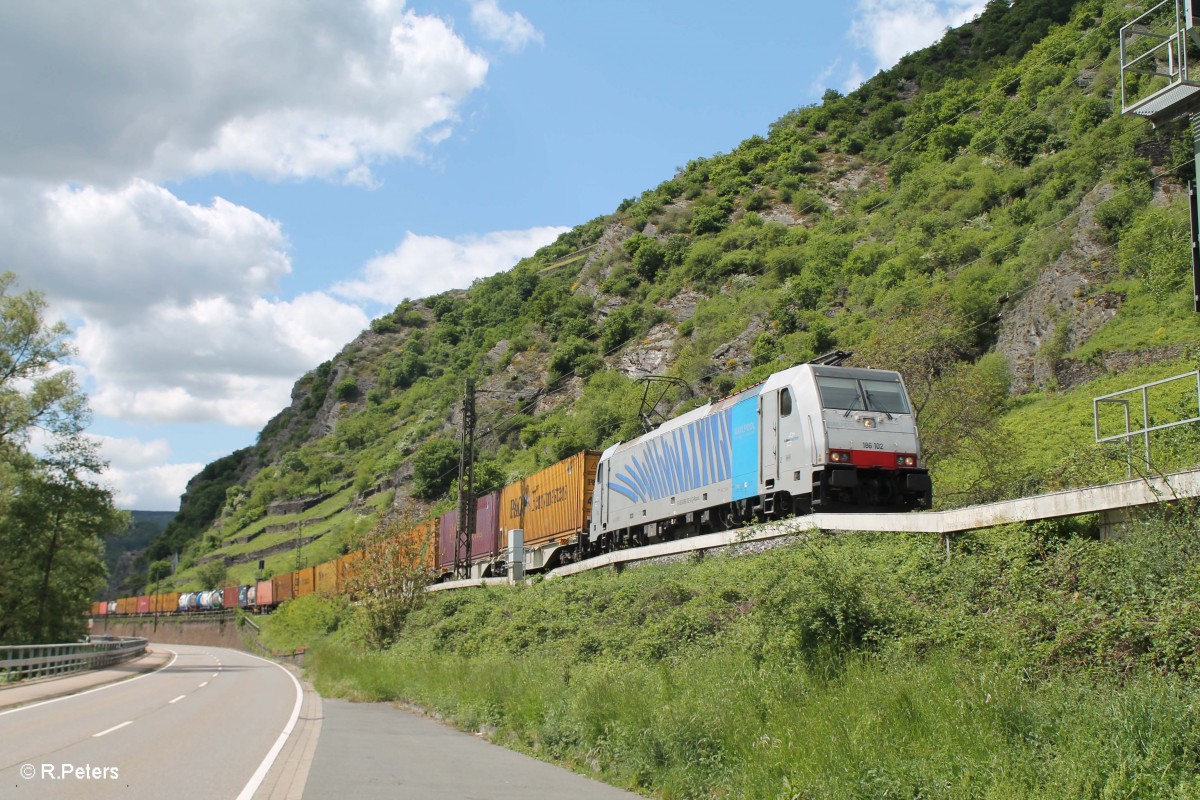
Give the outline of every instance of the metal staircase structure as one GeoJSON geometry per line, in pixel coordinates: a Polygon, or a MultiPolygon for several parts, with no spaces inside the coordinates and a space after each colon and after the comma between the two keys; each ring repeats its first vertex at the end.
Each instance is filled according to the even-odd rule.
{"type": "Polygon", "coordinates": [[[1120,29],[1121,98],[1123,114],[1143,117],[1156,127],[1180,118],[1188,118],[1191,123],[1196,179],[1190,182],[1194,310],[1200,313],[1200,204],[1197,199],[1197,189],[1200,185],[1200,72],[1193,78],[1189,64],[1200,55],[1200,31],[1197,27],[1200,0],[1163,0],[1120,29]]]}
{"type": "Polygon", "coordinates": [[[1122,27],[1120,33],[1121,83],[1122,113],[1143,117],[1156,126],[1200,110],[1200,81],[1191,78],[1189,64],[1191,58],[1200,55],[1200,33],[1196,28],[1196,12],[1192,3],[1200,4],[1200,0],[1164,0],[1122,27]]]}

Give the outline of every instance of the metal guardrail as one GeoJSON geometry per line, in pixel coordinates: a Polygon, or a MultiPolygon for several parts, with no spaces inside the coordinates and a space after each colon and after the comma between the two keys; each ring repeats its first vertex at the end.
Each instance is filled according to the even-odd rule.
{"type": "Polygon", "coordinates": [[[106,639],[98,638],[88,642],[35,645],[0,646],[0,685],[18,681],[110,666],[131,658],[144,654],[148,640],[144,638],[120,638],[106,639]]]}

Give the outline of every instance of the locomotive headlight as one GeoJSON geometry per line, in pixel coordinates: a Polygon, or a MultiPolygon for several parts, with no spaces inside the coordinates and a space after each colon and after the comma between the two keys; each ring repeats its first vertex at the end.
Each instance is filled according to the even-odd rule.
{"type": "Polygon", "coordinates": [[[875,428],[876,424],[876,419],[869,417],[864,417],[861,421],[865,428],[870,429],[875,428]]]}
{"type": "Polygon", "coordinates": [[[898,455],[896,460],[897,466],[904,467],[914,467],[916,464],[916,458],[912,455],[898,455]]]}
{"type": "Polygon", "coordinates": [[[833,450],[829,450],[829,461],[836,463],[851,463],[851,455],[849,451],[833,450]]]}

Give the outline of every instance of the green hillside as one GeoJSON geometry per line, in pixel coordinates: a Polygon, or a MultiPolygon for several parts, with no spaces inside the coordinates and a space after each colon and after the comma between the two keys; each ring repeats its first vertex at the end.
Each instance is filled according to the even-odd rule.
{"type": "Polygon", "coordinates": [[[104,539],[104,561],[108,577],[107,585],[103,599],[111,599],[135,594],[142,586],[129,584],[133,556],[143,551],[161,535],[177,514],[173,512],[143,511],[130,511],[130,525],[122,534],[110,536],[104,539]]]}
{"type": "Polygon", "coordinates": [[[140,570],[181,550],[177,587],[198,588],[207,581],[249,579],[264,558],[268,574],[334,556],[382,514],[410,514],[436,507],[449,490],[449,445],[457,435],[457,410],[467,375],[480,382],[481,473],[495,486],[586,448],[600,448],[639,432],[637,376],[656,373],[678,377],[691,386],[658,409],[671,415],[836,347],[854,351],[856,363],[902,370],[916,405],[938,503],[959,505],[1125,474],[1125,462],[1092,445],[1090,397],[1196,367],[1200,317],[1190,310],[1186,178],[1193,164],[1187,127],[1156,128],[1119,114],[1118,28],[1135,13],[1124,2],[1031,0],[1010,4],[996,0],[980,17],[844,96],[828,91],[820,104],[788,111],[767,130],[716,156],[694,158],[669,180],[632,196],[610,214],[582,223],[512,269],[462,290],[404,302],[296,385],[289,405],[261,431],[256,445],[212,464],[192,482],[177,520],[138,560],[140,570]]]}
{"type": "Polygon", "coordinates": [[[1020,525],[956,537],[948,552],[936,539],[896,534],[848,534],[803,536],[770,551],[633,567],[619,574],[602,571],[532,585],[436,593],[397,630],[395,643],[385,651],[362,646],[362,618],[335,602],[309,596],[270,616],[268,633],[308,633],[310,676],[323,695],[406,703],[501,744],[655,798],[943,799],[1192,798],[1200,796],[1200,727],[1195,710],[1200,661],[1200,567],[1194,504],[1175,522],[1153,519],[1136,524],[1118,542],[1088,539],[1072,524],[1020,525]]]}

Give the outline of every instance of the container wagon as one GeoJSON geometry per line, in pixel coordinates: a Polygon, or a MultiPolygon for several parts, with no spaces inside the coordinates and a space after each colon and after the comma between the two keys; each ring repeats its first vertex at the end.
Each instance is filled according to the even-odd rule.
{"type": "Polygon", "coordinates": [[[547,570],[577,558],[581,534],[585,536],[593,500],[592,496],[600,452],[583,451],[505,487],[500,493],[500,514],[499,529],[501,538],[506,539],[508,530],[519,529],[524,531],[525,567],[527,571],[547,570]]]}
{"type": "MultiPolygon", "coordinates": [[[[470,577],[476,578],[504,575],[505,563],[501,554],[502,550],[500,531],[500,491],[476,499],[475,524],[471,539],[470,577]]],[[[458,512],[455,508],[438,519],[439,538],[438,559],[439,572],[442,578],[449,578],[453,575],[456,552],[458,512]]]]}
{"type": "Polygon", "coordinates": [[[275,604],[272,580],[263,580],[257,582],[256,586],[255,601],[254,605],[258,608],[269,608],[275,604]]]}
{"type": "Polygon", "coordinates": [[[295,597],[295,573],[285,573],[275,576],[271,579],[273,599],[276,605],[292,599],[295,597]]]}
{"type": "Polygon", "coordinates": [[[315,591],[325,596],[332,596],[338,594],[337,567],[336,560],[318,564],[314,567],[315,575],[315,591]]]}
{"type": "Polygon", "coordinates": [[[316,589],[316,567],[305,567],[296,571],[295,590],[295,597],[301,597],[313,593],[316,589]]]}

